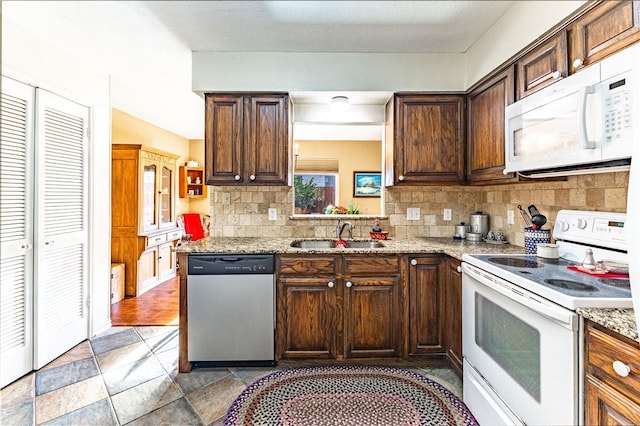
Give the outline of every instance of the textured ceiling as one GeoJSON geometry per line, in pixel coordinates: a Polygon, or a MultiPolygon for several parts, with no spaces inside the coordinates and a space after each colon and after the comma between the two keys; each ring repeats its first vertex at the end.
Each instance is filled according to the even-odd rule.
{"type": "MultiPolygon", "coordinates": [[[[191,52],[201,50],[226,51],[337,52],[464,52],[515,3],[511,1],[151,1],[3,1],[2,6],[2,19],[9,19],[53,44],[83,58],[87,64],[111,75],[112,106],[187,138],[198,139],[203,137],[203,100],[191,91],[191,52]]],[[[313,100],[313,93],[304,93],[304,99],[313,100]]],[[[12,43],[20,41],[3,38],[3,43],[12,43]]]]}

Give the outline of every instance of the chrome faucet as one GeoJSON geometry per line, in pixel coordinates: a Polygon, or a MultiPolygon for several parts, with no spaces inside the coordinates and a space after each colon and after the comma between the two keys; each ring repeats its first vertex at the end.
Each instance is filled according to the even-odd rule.
{"type": "Polygon", "coordinates": [[[349,222],[344,222],[341,226],[340,221],[340,219],[338,219],[338,224],[336,228],[336,239],[339,240],[341,239],[342,233],[344,231],[345,227],[347,227],[348,233],[348,237],[349,239],[353,239],[352,235],[353,225],[349,222]]]}

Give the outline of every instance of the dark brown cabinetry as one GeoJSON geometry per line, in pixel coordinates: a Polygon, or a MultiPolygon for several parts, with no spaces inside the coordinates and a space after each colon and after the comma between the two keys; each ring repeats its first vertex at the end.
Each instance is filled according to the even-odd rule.
{"type": "Polygon", "coordinates": [[[603,329],[591,322],[587,322],[585,337],[586,364],[585,369],[585,424],[594,425],[607,425],[640,424],[640,345],[636,342],[610,331],[603,329]]]}
{"type": "Polygon", "coordinates": [[[516,62],[517,88],[517,99],[520,99],[550,85],[568,75],[567,40],[567,35],[566,31],[561,31],[525,55],[516,62]]]}
{"type": "Polygon", "coordinates": [[[393,101],[393,123],[387,123],[387,131],[393,134],[393,149],[386,153],[387,173],[387,184],[423,184],[464,183],[464,96],[452,95],[418,94],[395,94],[393,101]],[[393,132],[388,131],[392,124],[393,132]]]}
{"type": "Polygon", "coordinates": [[[640,1],[603,1],[588,11],[569,26],[569,65],[572,72],[598,61],[611,54],[627,46],[640,40],[640,1]]]}
{"type": "Polygon", "coordinates": [[[445,339],[446,353],[452,364],[460,376],[462,375],[462,285],[461,262],[454,258],[446,258],[446,264],[444,298],[446,302],[444,315],[445,321],[445,339]]]}
{"type": "Polygon", "coordinates": [[[400,262],[397,255],[381,255],[374,258],[366,255],[305,256],[293,255],[278,256],[278,276],[276,342],[276,358],[327,358],[338,359],[362,357],[400,356],[402,315],[400,262]]]}
{"type": "Polygon", "coordinates": [[[258,184],[275,185],[287,185],[289,180],[289,98],[287,94],[210,94],[205,94],[205,165],[206,183],[210,185],[258,184]]]}
{"type": "Polygon", "coordinates": [[[444,298],[443,289],[445,284],[444,263],[440,255],[415,255],[409,257],[408,277],[409,285],[409,297],[408,301],[409,315],[408,336],[409,356],[432,355],[444,356],[445,350],[443,327],[445,323],[444,312],[444,298]]]}
{"type": "Polygon", "coordinates": [[[504,176],[503,172],[505,165],[505,107],[514,102],[514,88],[513,67],[508,67],[472,90],[468,96],[468,107],[467,180],[472,184],[518,181],[514,172],[504,176]]]}

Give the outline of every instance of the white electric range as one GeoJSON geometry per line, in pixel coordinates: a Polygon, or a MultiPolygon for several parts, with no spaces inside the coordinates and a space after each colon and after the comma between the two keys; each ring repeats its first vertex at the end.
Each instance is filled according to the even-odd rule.
{"type": "Polygon", "coordinates": [[[562,210],[557,215],[553,232],[558,247],[559,259],[542,258],[535,255],[491,254],[463,255],[463,322],[464,400],[481,424],[525,424],[574,425],[582,423],[581,394],[581,324],[575,308],[630,308],[632,303],[629,277],[619,270],[612,274],[598,269],[594,275],[570,268],[580,268],[587,249],[591,250],[596,261],[628,263],[626,214],[617,213],[562,210]]]}

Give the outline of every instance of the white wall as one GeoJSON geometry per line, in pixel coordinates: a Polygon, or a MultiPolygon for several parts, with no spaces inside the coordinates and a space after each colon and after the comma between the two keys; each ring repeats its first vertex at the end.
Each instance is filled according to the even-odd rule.
{"type": "Polygon", "coordinates": [[[47,40],[25,30],[3,14],[2,19],[2,73],[25,83],[43,88],[82,104],[90,107],[92,132],[90,141],[89,158],[90,179],[89,188],[89,288],[91,301],[90,314],[90,335],[94,335],[110,326],[110,192],[111,149],[110,86],[108,75],[86,67],[82,60],[66,53],[63,48],[49,44],[47,40]]]}
{"type": "Polygon", "coordinates": [[[469,87],[517,53],[546,32],[561,22],[584,4],[586,0],[573,0],[571,1],[516,1],[509,9],[465,54],[465,67],[466,71],[465,88],[469,87]]]}
{"type": "Polygon", "coordinates": [[[194,52],[192,56],[192,89],[197,92],[214,91],[384,91],[463,91],[503,63],[582,6],[587,0],[565,1],[517,1],[465,54],[323,53],[310,53],[214,52],[194,52]]]}
{"type": "Polygon", "coordinates": [[[253,52],[194,52],[192,56],[192,89],[197,92],[212,91],[346,91],[417,91],[421,90],[446,91],[460,91],[465,89],[464,78],[464,54],[328,53],[313,53],[281,52],[275,53],[253,52]]]}

